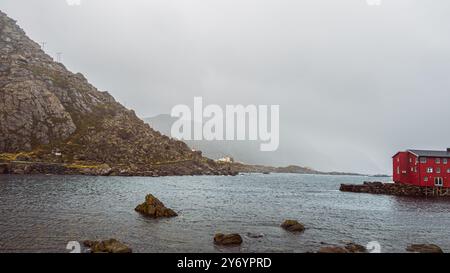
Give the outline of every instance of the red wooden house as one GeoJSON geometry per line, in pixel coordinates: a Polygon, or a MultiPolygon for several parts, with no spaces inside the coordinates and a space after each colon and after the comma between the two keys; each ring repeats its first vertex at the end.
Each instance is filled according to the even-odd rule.
{"type": "Polygon", "coordinates": [[[426,187],[441,187],[450,188],[450,148],[445,151],[415,150],[408,150],[403,152],[399,152],[393,156],[393,182],[426,187]]]}

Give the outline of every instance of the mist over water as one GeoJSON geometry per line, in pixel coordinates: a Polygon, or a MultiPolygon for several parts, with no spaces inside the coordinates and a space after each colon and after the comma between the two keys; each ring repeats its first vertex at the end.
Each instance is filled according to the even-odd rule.
{"type": "Polygon", "coordinates": [[[341,245],[349,241],[365,245],[371,241],[379,241],[384,252],[404,252],[407,245],[414,243],[436,243],[445,251],[450,251],[450,220],[447,216],[450,211],[450,202],[444,201],[338,192],[340,183],[360,183],[369,177],[273,174],[269,175],[252,174],[233,177],[164,177],[156,178],[122,177],[46,176],[0,176],[0,252],[69,252],[65,248],[69,241],[116,238],[126,243],[136,252],[299,252],[316,251],[325,244],[341,245]],[[136,205],[143,202],[147,193],[152,193],[168,206],[178,212],[179,217],[156,220],[146,218],[133,211],[136,205]],[[238,232],[244,237],[244,244],[239,248],[216,248],[213,243],[213,235],[218,232],[238,232]],[[296,219],[305,224],[307,230],[301,235],[291,234],[278,227],[286,219],[296,219]],[[249,233],[264,234],[263,238],[254,239],[245,235],[249,233]]]}

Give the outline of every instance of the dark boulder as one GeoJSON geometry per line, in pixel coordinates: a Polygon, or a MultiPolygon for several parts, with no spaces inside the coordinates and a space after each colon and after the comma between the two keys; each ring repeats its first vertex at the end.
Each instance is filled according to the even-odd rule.
{"type": "Polygon", "coordinates": [[[285,220],[281,225],[282,228],[288,231],[293,232],[303,232],[305,229],[304,225],[295,220],[285,220]]]}
{"type": "Polygon", "coordinates": [[[439,246],[432,244],[413,244],[409,246],[405,249],[409,252],[420,253],[443,253],[443,251],[439,246]]]}
{"type": "Polygon", "coordinates": [[[323,247],[319,249],[318,253],[328,254],[333,253],[350,253],[347,249],[343,247],[333,246],[329,246],[327,247],[323,247]]]}
{"type": "Polygon", "coordinates": [[[353,243],[348,243],[344,246],[329,246],[323,247],[319,249],[318,253],[365,253],[368,251],[367,250],[364,246],[353,243]]]}
{"type": "Polygon", "coordinates": [[[179,216],[176,212],[169,208],[165,207],[165,205],[159,200],[151,194],[148,194],[145,199],[145,202],[139,205],[134,210],[144,215],[153,218],[157,218],[172,217],[179,216]]]}
{"type": "Polygon", "coordinates": [[[214,236],[214,243],[218,245],[229,246],[234,246],[241,245],[243,241],[241,236],[238,234],[225,234],[219,233],[214,236]]]}
{"type": "Polygon", "coordinates": [[[110,240],[100,241],[92,241],[88,240],[83,242],[84,246],[88,247],[90,249],[91,253],[132,253],[132,249],[127,246],[119,241],[115,239],[108,239],[110,240]]]}
{"type": "Polygon", "coordinates": [[[366,247],[363,246],[358,244],[353,243],[349,243],[345,245],[345,249],[349,251],[351,253],[366,253],[367,251],[366,247]]]}

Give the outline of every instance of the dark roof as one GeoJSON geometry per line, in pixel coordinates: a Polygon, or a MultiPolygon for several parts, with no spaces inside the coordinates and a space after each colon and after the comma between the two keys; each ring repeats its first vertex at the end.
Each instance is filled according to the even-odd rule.
{"type": "Polygon", "coordinates": [[[450,152],[448,151],[442,151],[424,150],[407,150],[410,152],[420,157],[437,157],[450,158],[450,152]]]}

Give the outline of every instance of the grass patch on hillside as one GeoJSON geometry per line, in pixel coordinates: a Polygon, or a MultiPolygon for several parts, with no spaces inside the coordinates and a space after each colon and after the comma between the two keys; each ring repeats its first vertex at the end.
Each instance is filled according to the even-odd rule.
{"type": "Polygon", "coordinates": [[[69,164],[71,165],[66,165],[67,168],[76,169],[98,169],[102,167],[102,165],[93,165],[77,164],[69,164]]]}

